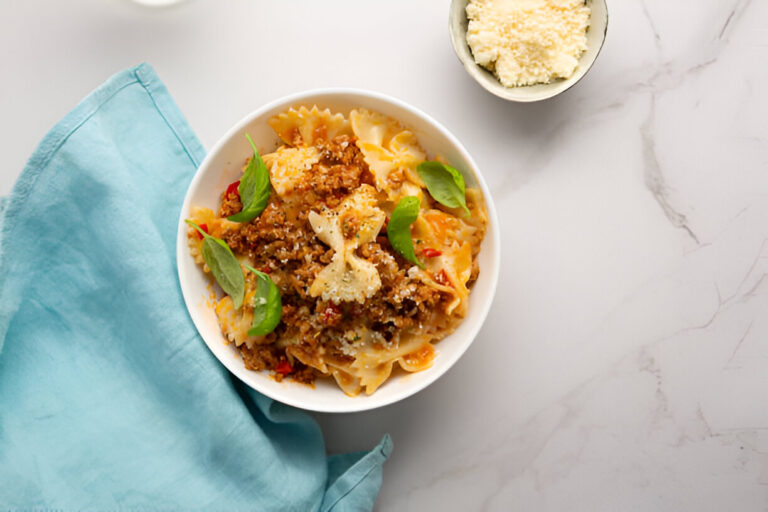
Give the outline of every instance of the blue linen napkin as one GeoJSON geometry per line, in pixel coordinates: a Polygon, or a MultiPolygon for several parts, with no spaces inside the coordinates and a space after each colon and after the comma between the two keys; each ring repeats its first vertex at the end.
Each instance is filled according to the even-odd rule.
{"type": "Polygon", "coordinates": [[[178,283],[175,262],[175,230],[183,195],[205,152],[152,68],[145,64],[115,75],[85,99],[45,137],[27,164],[10,197],[0,205],[0,509],[113,510],[371,510],[381,484],[382,466],[392,448],[388,435],[370,452],[327,457],[319,426],[307,414],[259,395],[229,374],[204,345],[186,312],[178,283]]]}

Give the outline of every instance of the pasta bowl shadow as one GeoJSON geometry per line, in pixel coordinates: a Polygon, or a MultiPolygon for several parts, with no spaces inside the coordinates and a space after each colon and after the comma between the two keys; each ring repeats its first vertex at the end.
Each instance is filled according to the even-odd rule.
{"type": "Polygon", "coordinates": [[[454,365],[475,339],[488,313],[495,293],[500,268],[500,237],[496,211],[489,189],[474,161],[459,141],[445,128],[428,115],[401,101],[378,93],[349,89],[322,89],[295,94],[270,103],[249,114],[228,131],[215,145],[201,164],[191,182],[183,202],[177,230],[177,262],[180,285],[189,314],[207,347],[228,370],[253,389],[285,404],[318,412],[356,412],[388,405],[410,396],[434,382],[454,365]],[[315,105],[348,115],[352,108],[367,108],[395,118],[414,133],[430,159],[438,153],[463,173],[468,187],[476,186],[483,192],[488,214],[488,228],[478,256],[479,275],[471,290],[467,315],[455,331],[434,344],[436,355],[430,368],[417,372],[393,371],[392,376],[371,395],[347,396],[332,378],[318,379],[313,387],[286,379],[278,382],[267,372],[252,371],[245,368],[237,348],[225,341],[211,303],[211,293],[218,290],[194,261],[189,251],[185,219],[189,217],[191,206],[201,206],[217,210],[222,190],[240,177],[242,164],[253,153],[245,134],[249,133],[261,153],[275,150],[280,141],[266,121],[291,107],[305,106],[309,108],[315,105]]]}

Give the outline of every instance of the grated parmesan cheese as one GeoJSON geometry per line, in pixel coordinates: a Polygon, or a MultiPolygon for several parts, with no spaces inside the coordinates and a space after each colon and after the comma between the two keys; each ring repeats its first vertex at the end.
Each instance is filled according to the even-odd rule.
{"type": "Polygon", "coordinates": [[[577,68],[580,56],[587,48],[586,30],[589,26],[590,10],[583,0],[469,0],[466,11],[469,20],[467,39],[476,63],[492,71],[505,87],[511,87],[550,82],[556,78],[569,78],[577,68]]]}

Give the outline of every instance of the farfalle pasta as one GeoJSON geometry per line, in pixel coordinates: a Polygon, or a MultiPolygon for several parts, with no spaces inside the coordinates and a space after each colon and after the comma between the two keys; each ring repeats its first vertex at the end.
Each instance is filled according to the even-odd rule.
{"type": "Polygon", "coordinates": [[[361,108],[343,114],[314,108],[291,108],[268,121],[283,143],[262,158],[272,186],[268,203],[256,218],[243,223],[226,219],[244,209],[236,183],[224,189],[218,211],[193,206],[189,218],[204,231],[189,229],[190,254],[206,273],[210,271],[200,253],[204,237],[214,237],[226,243],[243,268],[245,287],[240,308],[226,293],[212,302],[225,338],[236,345],[248,369],[271,371],[277,379],[288,378],[312,384],[319,377],[332,377],[346,394],[372,393],[385,382],[397,365],[408,373],[429,369],[436,355],[433,344],[451,333],[467,313],[470,290],[479,273],[477,258],[488,220],[481,192],[456,181],[468,209],[447,207],[432,196],[430,185],[421,178],[420,167],[428,158],[414,133],[389,116],[361,108]],[[250,334],[260,296],[257,292],[259,276],[268,276],[280,292],[282,318],[273,331],[263,335],[250,334]],[[414,250],[404,253],[387,232],[393,213],[405,197],[419,207],[405,237],[414,250]]]}

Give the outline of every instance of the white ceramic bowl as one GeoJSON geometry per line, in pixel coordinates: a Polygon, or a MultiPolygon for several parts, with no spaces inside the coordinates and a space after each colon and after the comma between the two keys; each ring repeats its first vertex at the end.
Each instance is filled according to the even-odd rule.
{"type": "Polygon", "coordinates": [[[289,96],[271,103],[248,115],[225,134],[210,151],[193,178],[183,203],[177,231],[177,265],[182,292],[192,320],[211,351],[231,372],[254,389],[278,401],[301,408],[325,412],[350,412],[371,409],[401,400],[426,387],[447,371],[467,349],[478,333],[490,308],[497,282],[500,262],[500,245],[498,221],[492,197],[475,163],[459,141],[442,126],[426,114],[398,100],[380,94],[358,90],[338,89],[323,89],[289,96]],[[489,226],[479,257],[480,275],[471,292],[468,315],[454,333],[435,344],[437,354],[432,368],[416,373],[396,372],[371,396],[350,397],[344,394],[332,379],[318,379],[314,388],[287,380],[277,382],[266,372],[246,371],[235,347],[226,344],[213,311],[206,304],[208,280],[190,256],[187,244],[187,227],[184,221],[193,205],[217,209],[222,190],[240,176],[242,163],[252,152],[244,133],[249,132],[260,151],[269,152],[278,146],[278,138],[266,122],[269,118],[290,107],[316,105],[347,115],[352,108],[365,107],[396,118],[415,132],[420,143],[431,157],[438,152],[464,173],[468,186],[479,185],[484,194],[489,216],[489,226]]]}
{"type": "Polygon", "coordinates": [[[459,59],[470,76],[476,80],[486,90],[497,96],[510,101],[521,102],[535,102],[553,97],[565,91],[577,83],[587,72],[591,68],[599,53],[606,37],[608,22],[608,12],[606,0],[584,0],[591,8],[590,26],[587,32],[587,49],[581,57],[577,68],[572,76],[567,79],[554,81],[550,83],[508,88],[502,85],[492,73],[475,62],[467,42],[466,37],[468,26],[466,11],[468,0],[452,0],[449,15],[449,28],[452,45],[459,59]]]}

